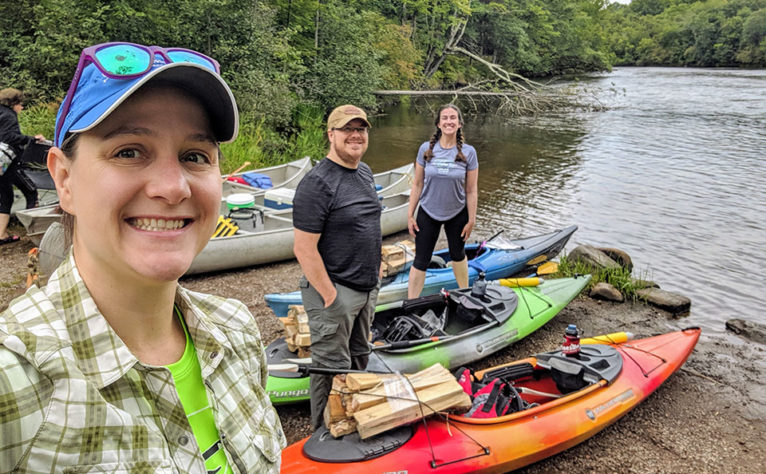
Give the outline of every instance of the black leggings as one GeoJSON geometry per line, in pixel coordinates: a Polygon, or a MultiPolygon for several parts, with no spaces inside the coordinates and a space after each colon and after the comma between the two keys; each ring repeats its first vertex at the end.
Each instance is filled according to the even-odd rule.
{"type": "Polygon", "coordinates": [[[13,201],[13,188],[14,184],[24,195],[26,200],[26,208],[31,208],[36,206],[38,197],[37,190],[33,182],[24,173],[19,163],[19,160],[15,160],[0,178],[0,214],[10,214],[13,201]]]}
{"type": "Polygon", "coordinates": [[[416,234],[415,240],[416,246],[416,255],[412,266],[421,271],[425,271],[428,267],[442,225],[444,225],[445,232],[448,242],[450,258],[453,262],[462,261],[465,257],[465,243],[461,236],[462,230],[468,222],[468,212],[466,206],[462,211],[452,218],[446,221],[439,221],[434,219],[426,213],[422,206],[418,211],[416,220],[419,230],[416,234]]]}

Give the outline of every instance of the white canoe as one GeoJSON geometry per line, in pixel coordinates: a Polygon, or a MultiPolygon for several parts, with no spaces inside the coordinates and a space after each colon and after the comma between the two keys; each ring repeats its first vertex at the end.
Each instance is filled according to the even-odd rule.
{"type": "MultiPolygon", "coordinates": [[[[223,184],[223,196],[227,196],[235,193],[248,193],[257,196],[261,196],[270,189],[283,188],[294,189],[303,177],[312,167],[311,157],[307,156],[306,157],[286,163],[269,167],[241,172],[233,175],[240,177],[245,174],[253,172],[267,176],[271,179],[272,187],[267,189],[260,188],[225,180],[223,184]]],[[[228,178],[229,174],[223,177],[228,178]]]]}
{"type": "MultiPolygon", "coordinates": [[[[39,246],[44,233],[51,223],[60,221],[61,216],[57,203],[31,209],[20,209],[16,212],[16,216],[25,228],[28,235],[34,244],[39,246]]],[[[270,189],[294,189],[305,174],[311,167],[311,162],[309,156],[283,165],[256,170],[258,173],[271,174],[273,182],[278,183],[270,189]]],[[[410,188],[413,170],[413,164],[408,164],[395,169],[380,173],[374,175],[376,186],[379,190],[379,194],[383,196],[404,192],[410,188]]],[[[237,192],[246,192],[253,195],[256,206],[265,208],[265,194],[267,190],[241,185],[226,181],[223,185],[223,195],[227,196],[237,190],[237,192]]],[[[56,203],[58,198],[53,190],[53,197],[56,203]]],[[[39,197],[43,205],[43,193],[39,197]]]]}
{"type": "MultiPolygon", "coordinates": [[[[256,228],[252,231],[239,230],[234,236],[213,238],[194,260],[186,275],[218,271],[268,263],[294,258],[293,248],[294,238],[291,209],[282,212],[268,213],[256,217],[256,228]]],[[[407,229],[407,214],[409,203],[409,191],[383,197],[381,201],[383,208],[381,215],[381,231],[384,236],[407,229]]]]}
{"type": "MultiPolygon", "coordinates": [[[[293,248],[294,238],[292,219],[292,211],[288,210],[257,215],[255,229],[251,231],[239,230],[235,235],[211,239],[201,252],[193,261],[186,275],[225,270],[285,260],[294,258],[293,248]]],[[[49,227],[41,241],[39,264],[41,273],[45,278],[60,264],[66,253],[63,227],[56,221],[49,227]]],[[[402,231],[407,228],[407,215],[409,203],[409,191],[383,197],[381,201],[383,208],[381,215],[381,231],[384,236],[402,231]]]]}
{"type": "MultiPolygon", "coordinates": [[[[255,231],[239,230],[234,236],[213,238],[195,259],[187,274],[193,274],[237,268],[294,258],[293,247],[292,209],[273,210],[265,206],[265,195],[254,195],[255,206],[264,212],[257,216],[255,231]]],[[[409,202],[409,191],[414,166],[410,164],[392,170],[374,175],[376,185],[382,198],[381,231],[384,236],[402,231],[407,228],[407,214],[409,202]]],[[[51,225],[60,221],[61,215],[57,205],[28,210],[27,214],[31,219],[25,226],[29,230],[31,225],[35,230],[35,234],[30,236],[40,247],[40,268],[42,275],[48,275],[63,259],[65,252],[63,234],[63,228],[59,225],[51,225]]],[[[228,215],[228,208],[224,197],[221,204],[221,215],[228,215]]]]}

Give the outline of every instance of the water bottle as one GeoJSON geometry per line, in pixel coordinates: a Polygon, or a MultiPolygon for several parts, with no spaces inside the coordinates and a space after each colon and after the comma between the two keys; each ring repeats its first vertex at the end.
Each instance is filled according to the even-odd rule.
{"type": "Polygon", "coordinates": [[[568,357],[578,357],[580,352],[580,340],[577,327],[573,324],[569,324],[565,330],[564,341],[562,347],[562,353],[568,357]]]}
{"type": "Polygon", "coordinates": [[[486,290],[486,286],[487,284],[485,278],[485,273],[480,271],[478,278],[474,283],[471,292],[471,296],[481,299],[485,296],[486,290]]]}

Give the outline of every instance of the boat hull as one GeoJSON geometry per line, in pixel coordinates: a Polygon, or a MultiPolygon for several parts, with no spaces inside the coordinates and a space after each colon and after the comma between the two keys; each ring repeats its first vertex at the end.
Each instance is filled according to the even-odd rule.
{"type": "MultiPolygon", "coordinates": [[[[448,338],[421,344],[407,348],[383,350],[374,348],[371,353],[367,369],[373,371],[413,373],[438,363],[448,368],[455,368],[488,356],[522,339],[546,324],[580,293],[590,280],[590,274],[582,277],[547,280],[537,287],[513,288],[518,304],[508,319],[495,326],[478,326],[473,330],[448,338]]],[[[309,377],[298,377],[295,373],[271,372],[268,377],[266,389],[273,404],[285,404],[306,401],[309,397],[309,377]]],[[[282,339],[266,348],[270,364],[282,362],[275,355],[283,355],[286,348],[282,339]]],[[[389,304],[377,307],[378,312],[389,310],[389,304]]]]}
{"type": "MultiPolygon", "coordinates": [[[[294,258],[294,235],[291,210],[269,213],[264,215],[255,232],[240,231],[233,236],[211,239],[193,261],[186,275],[226,270],[286,260],[294,258]]],[[[399,232],[407,228],[408,192],[395,195],[383,197],[382,202],[385,207],[381,213],[381,228],[383,235],[399,232]]]]}
{"type": "Polygon", "coordinates": [[[692,351],[701,333],[698,327],[614,345],[622,357],[622,369],[610,385],[603,380],[552,402],[499,418],[472,419],[452,415],[448,424],[434,417],[427,419],[427,431],[421,422],[414,424],[412,437],[398,448],[377,458],[351,463],[323,463],[308,458],[302,450],[308,438],[286,448],[282,455],[282,471],[291,473],[424,472],[451,473],[476,472],[507,472],[541,460],[581,443],[621,418],[658,388],[666,379],[681,367],[692,351]]]}
{"type": "MultiPolygon", "coordinates": [[[[553,232],[537,236],[512,240],[519,248],[506,250],[496,249],[487,249],[481,255],[469,261],[469,287],[478,278],[479,272],[484,271],[486,280],[493,280],[505,278],[525,269],[533,262],[539,263],[555,257],[564,247],[573,233],[577,230],[577,226],[573,225],[553,232]]],[[[427,269],[424,286],[420,296],[435,294],[442,289],[450,289],[457,288],[457,283],[451,268],[427,269]]],[[[403,270],[390,282],[383,285],[378,294],[378,305],[390,303],[406,299],[409,273],[403,270]]],[[[264,299],[278,317],[286,316],[289,305],[301,304],[300,292],[294,291],[289,293],[267,294],[264,299]]],[[[433,253],[446,261],[450,260],[447,248],[433,253]]],[[[471,244],[466,246],[467,252],[475,251],[480,244],[471,244]]]]}

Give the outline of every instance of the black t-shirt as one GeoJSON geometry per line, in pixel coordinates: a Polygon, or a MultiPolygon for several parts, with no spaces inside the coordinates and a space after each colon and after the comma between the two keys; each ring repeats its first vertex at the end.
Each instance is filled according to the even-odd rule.
{"type": "Polygon", "coordinates": [[[350,169],[339,165],[326,157],[312,168],[299,184],[294,197],[293,219],[294,227],[305,232],[321,234],[318,244],[318,249],[331,280],[359,291],[370,291],[377,285],[381,255],[381,205],[376,192],[373,174],[365,163],[360,163],[358,169],[350,169]]]}

